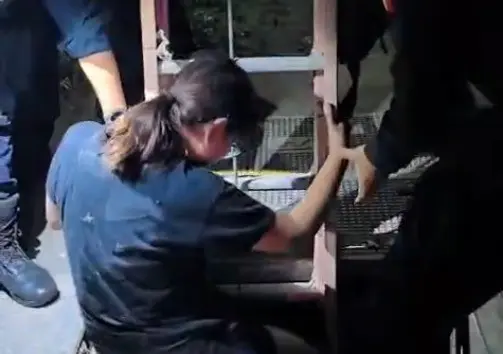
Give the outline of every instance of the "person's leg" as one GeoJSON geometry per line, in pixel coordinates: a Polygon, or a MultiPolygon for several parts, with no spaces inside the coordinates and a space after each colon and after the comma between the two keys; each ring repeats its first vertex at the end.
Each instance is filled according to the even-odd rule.
{"type": "MultiPolygon", "coordinates": [[[[31,29],[16,24],[15,28],[1,27],[0,46],[0,189],[0,286],[14,299],[23,305],[33,307],[43,306],[55,299],[58,294],[55,283],[46,270],[39,267],[25,255],[18,242],[20,232],[18,226],[18,182],[12,173],[14,148],[13,141],[18,113],[21,109],[19,99],[27,94],[24,85],[29,79],[23,80],[22,75],[34,75],[31,69],[30,64],[32,58],[39,59],[37,52],[32,49],[34,42],[31,29]]],[[[31,145],[35,142],[27,136],[23,144],[31,145]]],[[[31,163],[35,166],[37,158],[33,156],[31,163]]],[[[26,128],[36,130],[36,126],[26,128]]]]}

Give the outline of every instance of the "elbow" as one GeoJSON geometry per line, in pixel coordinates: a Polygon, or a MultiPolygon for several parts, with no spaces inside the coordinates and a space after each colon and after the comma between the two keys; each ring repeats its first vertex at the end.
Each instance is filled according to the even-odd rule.
{"type": "Polygon", "coordinates": [[[289,250],[291,240],[285,237],[280,233],[275,230],[271,230],[261,238],[257,244],[253,248],[254,252],[255,251],[270,253],[285,253],[289,250]]]}
{"type": "Polygon", "coordinates": [[[59,209],[52,201],[49,196],[46,196],[46,206],[45,210],[47,225],[50,229],[55,230],[61,230],[62,228],[62,224],[59,209]]]}
{"type": "Polygon", "coordinates": [[[62,229],[62,224],[60,220],[51,220],[47,219],[47,226],[52,230],[58,231],[62,229]]]}

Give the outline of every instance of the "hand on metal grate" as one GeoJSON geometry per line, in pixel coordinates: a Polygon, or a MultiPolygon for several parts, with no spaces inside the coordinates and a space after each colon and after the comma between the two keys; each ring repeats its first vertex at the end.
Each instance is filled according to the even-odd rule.
{"type": "Polygon", "coordinates": [[[346,149],[345,154],[350,163],[354,164],[356,175],[358,182],[358,193],[355,200],[355,203],[359,203],[367,199],[373,195],[377,187],[377,176],[376,169],[367,157],[364,151],[364,144],[354,149],[346,149]]]}

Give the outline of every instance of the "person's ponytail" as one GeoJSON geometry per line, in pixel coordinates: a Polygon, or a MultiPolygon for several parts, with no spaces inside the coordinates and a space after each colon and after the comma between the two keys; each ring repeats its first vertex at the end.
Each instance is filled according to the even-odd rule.
{"type": "Polygon", "coordinates": [[[104,160],[113,173],[121,179],[136,183],[142,176],[145,166],[166,166],[171,162],[178,160],[184,156],[183,142],[178,132],[178,124],[180,111],[176,98],[169,94],[164,94],[152,100],[141,103],[129,109],[121,116],[111,123],[107,130],[106,139],[104,147],[104,160]]]}

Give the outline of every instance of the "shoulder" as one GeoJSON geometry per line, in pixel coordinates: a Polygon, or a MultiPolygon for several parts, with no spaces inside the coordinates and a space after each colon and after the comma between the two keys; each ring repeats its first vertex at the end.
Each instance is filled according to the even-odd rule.
{"type": "Polygon", "coordinates": [[[167,173],[168,184],[174,186],[177,194],[183,193],[185,201],[193,205],[193,203],[204,204],[208,207],[214,203],[214,202],[225,188],[225,182],[223,178],[217,175],[209,169],[203,166],[199,166],[190,162],[184,161],[175,166],[172,170],[167,173]]]}
{"type": "Polygon", "coordinates": [[[63,137],[59,146],[58,145],[58,150],[72,148],[78,148],[84,145],[90,140],[94,140],[98,141],[104,133],[104,125],[94,121],[82,121],[84,122],[79,122],[71,126],[66,132],[63,137]]]}
{"type": "Polygon", "coordinates": [[[74,139],[79,136],[86,135],[83,137],[92,135],[96,133],[104,131],[104,125],[95,121],[83,121],[76,123],[69,127],[65,134],[63,139],[74,139]]]}

